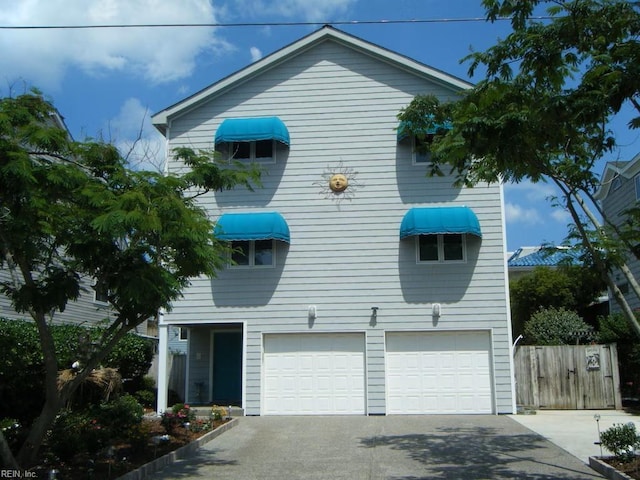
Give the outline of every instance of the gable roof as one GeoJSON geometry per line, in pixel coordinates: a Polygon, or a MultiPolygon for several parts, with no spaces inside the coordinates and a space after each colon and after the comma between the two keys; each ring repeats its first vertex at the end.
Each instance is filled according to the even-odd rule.
{"type": "Polygon", "coordinates": [[[619,176],[629,179],[640,173],[640,152],[631,161],[616,161],[608,162],[605,166],[604,171],[601,177],[600,186],[594,195],[596,200],[603,200],[609,194],[610,188],[614,179],[619,176]]]}
{"type": "Polygon", "coordinates": [[[321,28],[207,87],[183,100],[160,111],[153,115],[151,119],[153,124],[161,133],[165,134],[169,121],[179,116],[246,81],[325,41],[334,41],[384,62],[412,73],[429,79],[449,89],[453,92],[471,88],[472,84],[466,81],[387,49],[346,33],[331,26],[326,25],[321,28]]]}
{"type": "Polygon", "coordinates": [[[564,264],[575,264],[577,259],[575,253],[565,248],[559,247],[522,247],[515,251],[508,260],[508,267],[535,267],[542,266],[555,267],[564,264]]]}

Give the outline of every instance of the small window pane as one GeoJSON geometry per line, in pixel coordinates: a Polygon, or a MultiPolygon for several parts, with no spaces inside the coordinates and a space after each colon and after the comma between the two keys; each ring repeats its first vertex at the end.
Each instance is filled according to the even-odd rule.
{"type": "Polygon", "coordinates": [[[107,303],[109,302],[108,291],[104,285],[103,283],[99,282],[94,286],[95,292],[95,301],[101,303],[107,303]]]}
{"type": "Polygon", "coordinates": [[[255,142],[255,159],[271,159],[273,156],[273,140],[265,140],[263,141],[259,141],[255,142]]]}
{"type": "Polygon", "coordinates": [[[443,235],[443,242],[444,260],[449,261],[464,260],[463,249],[463,236],[459,234],[455,234],[453,235],[443,235]]]}
{"type": "Polygon", "coordinates": [[[235,159],[251,159],[251,142],[234,142],[233,144],[232,157],[235,159]]]}
{"type": "Polygon", "coordinates": [[[233,241],[232,244],[233,251],[232,255],[232,259],[234,264],[240,266],[244,265],[245,266],[249,265],[249,257],[250,241],[233,241]]]}
{"type": "Polygon", "coordinates": [[[419,261],[438,261],[438,240],[437,235],[421,235],[419,238],[419,261]]]}
{"type": "Polygon", "coordinates": [[[179,340],[187,340],[188,338],[188,329],[184,327],[180,327],[179,330],[179,340]]]}
{"type": "Polygon", "coordinates": [[[255,266],[264,265],[268,266],[273,265],[273,240],[260,240],[255,242],[255,266]]]}
{"type": "Polygon", "coordinates": [[[424,147],[429,148],[433,140],[433,135],[427,135],[425,139],[420,139],[414,136],[414,164],[425,164],[431,162],[431,153],[427,150],[425,152],[424,147]]]}
{"type": "Polygon", "coordinates": [[[636,200],[640,200],[640,175],[637,175],[635,178],[635,186],[636,200]]]}

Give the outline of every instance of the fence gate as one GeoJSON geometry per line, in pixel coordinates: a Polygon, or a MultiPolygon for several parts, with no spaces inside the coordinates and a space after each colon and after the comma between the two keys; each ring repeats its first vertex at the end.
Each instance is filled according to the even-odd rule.
{"type": "Polygon", "coordinates": [[[517,401],[519,405],[530,406],[541,409],[616,409],[621,408],[616,344],[603,345],[523,346],[518,347],[515,354],[515,370],[517,401]]]}

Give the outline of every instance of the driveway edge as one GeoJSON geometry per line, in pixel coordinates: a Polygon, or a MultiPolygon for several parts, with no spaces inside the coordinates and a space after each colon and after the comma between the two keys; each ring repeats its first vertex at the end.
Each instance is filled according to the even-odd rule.
{"type": "Polygon", "coordinates": [[[610,465],[604,462],[597,457],[589,457],[589,466],[599,473],[605,477],[610,480],[633,480],[633,478],[619,471],[610,465]]]}
{"type": "Polygon", "coordinates": [[[137,468],[116,479],[117,480],[143,480],[164,468],[178,461],[194,455],[199,448],[228,430],[235,426],[238,421],[236,417],[228,422],[188,444],[181,447],[167,454],[137,468]]]}

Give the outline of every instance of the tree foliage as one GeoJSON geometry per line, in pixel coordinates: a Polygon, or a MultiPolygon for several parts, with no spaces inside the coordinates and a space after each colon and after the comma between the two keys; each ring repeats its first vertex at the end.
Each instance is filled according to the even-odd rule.
{"type": "Polygon", "coordinates": [[[486,77],[455,101],[443,102],[432,96],[419,96],[400,113],[399,118],[407,123],[415,135],[444,124],[451,128],[439,131],[428,148],[432,159],[431,175],[441,173],[443,168],[450,169],[460,183],[471,186],[481,182],[518,182],[525,180],[554,183],[560,193],[556,201],[569,212],[582,244],[636,331],[640,334],[640,327],[631,309],[610,275],[613,266],[621,270],[635,294],[640,296],[640,287],[625,263],[638,240],[637,233],[631,238],[620,235],[620,230],[598,211],[605,220],[604,227],[591,208],[598,208],[593,196],[600,182],[594,170],[594,164],[616,146],[609,122],[627,104],[634,110],[636,115],[629,123],[630,129],[640,126],[640,105],[637,100],[640,86],[640,44],[637,40],[640,30],[640,7],[637,2],[618,0],[521,0],[483,0],[488,21],[506,17],[511,20],[513,32],[484,52],[476,52],[467,57],[471,76],[481,67],[486,68],[486,77]],[[545,8],[551,20],[531,20],[531,14],[545,8]]]}
{"type": "Polygon", "coordinates": [[[598,273],[592,268],[574,265],[570,266],[562,266],[558,268],[538,267],[531,272],[510,282],[510,292],[512,319],[514,325],[522,325],[531,318],[533,314],[541,308],[555,307],[580,312],[590,306],[599,296],[605,287],[598,273]]]}
{"type": "Polygon", "coordinates": [[[224,263],[225,244],[212,237],[212,224],[206,213],[196,202],[196,197],[209,191],[228,189],[239,185],[250,188],[259,181],[259,170],[219,163],[211,152],[194,152],[186,148],[172,154],[184,164],[184,175],[129,170],[125,160],[114,146],[98,141],[73,141],[52,104],[35,90],[21,95],[0,99],[0,266],[11,274],[10,280],[2,283],[1,288],[18,312],[30,315],[37,327],[45,369],[45,403],[16,459],[23,467],[33,463],[46,430],[60,408],[88,375],[129,331],[162,309],[169,310],[193,276],[213,276],[224,263]],[[68,302],[78,299],[84,279],[91,279],[108,293],[108,300],[115,313],[115,320],[102,334],[89,358],[74,380],[58,390],[56,382],[58,359],[47,319],[50,311],[63,311],[68,302]]]}
{"type": "Polygon", "coordinates": [[[579,315],[575,312],[561,308],[550,307],[541,309],[532,316],[530,320],[526,322],[524,327],[526,343],[534,345],[563,345],[582,344],[589,343],[596,338],[593,327],[585,323],[579,315]]]}

